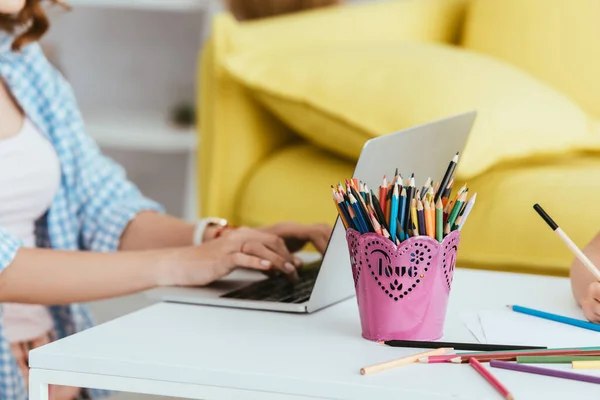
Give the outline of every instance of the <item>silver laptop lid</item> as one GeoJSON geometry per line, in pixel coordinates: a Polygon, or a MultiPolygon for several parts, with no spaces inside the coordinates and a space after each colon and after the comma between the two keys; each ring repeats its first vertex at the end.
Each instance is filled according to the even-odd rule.
{"type": "MultiPolygon", "coordinates": [[[[454,154],[463,150],[475,120],[476,111],[466,113],[443,119],[372,139],[365,143],[354,172],[354,176],[364,182],[375,192],[380,185],[384,174],[392,177],[397,167],[404,178],[414,172],[416,184],[419,189],[429,176],[434,180],[441,180],[454,154]]],[[[333,233],[323,259],[322,266],[307,307],[309,313],[345,299],[354,296],[354,287],[350,265],[350,258],[345,236],[345,229],[338,217],[335,224],[333,233]]],[[[350,177],[338,177],[342,179],[350,177]]]]}

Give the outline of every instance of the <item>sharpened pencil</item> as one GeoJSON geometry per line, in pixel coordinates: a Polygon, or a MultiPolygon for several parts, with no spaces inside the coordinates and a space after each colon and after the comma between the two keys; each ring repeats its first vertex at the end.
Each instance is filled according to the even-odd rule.
{"type": "Polygon", "coordinates": [[[534,209],[557,235],[569,249],[597,280],[600,281],[600,271],[584,253],[579,248],[545,211],[539,204],[535,204],[534,209]]]}
{"type": "MultiPolygon", "coordinates": [[[[450,181],[454,172],[459,159],[459,153],[457,152],[455,156],[452,159],[448,167],[440,184],[440,188],[445,188],[450,181]]],[[[437,203],[437,201],[441,196],[441,195],[440,191],[437,192],[434,199],[437,203]]]]}
{"type": "Polygon", "coordinates": [[[366,375],[380,372],[385,371],[402,366],[413,364],[417,362],[419,358],[428,356],[433,355],[439,355],[446,354],[452,351],[452,348],[439,348],[427,351],[412,355],[389,361],[365,367],[360,370],[361,375],[366,375]]]}

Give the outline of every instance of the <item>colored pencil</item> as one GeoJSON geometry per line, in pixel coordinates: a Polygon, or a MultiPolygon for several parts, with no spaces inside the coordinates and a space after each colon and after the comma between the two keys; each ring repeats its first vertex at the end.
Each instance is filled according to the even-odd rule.
{"type": "Polygon", "coordinates": [[[365,233],[362,225],[359,220],[353,207],[349,207],[348,210],[350,217],[353,222],[354,228],[356,230],[360,233],[365,233]]]}
{"type": "Polygon", "coordinates": [[[447,222],[444,227],[444,237],[451,233],[450,225],[447,222]]]}
{"type": "Polygon", "coordinates": [[[387,180],[387,178],[385,174],[383,177],[382,183],[379,189],[379,200],[382,211],[386,211],[388,185],[387,180]]]}
{"type": "Polygon", "coordinates": [[[423,200],[432,182],[432,181],[431,177],[429,177],[426,182],[424,186],[422,188],[420,193],[421,193],[419,200],[423,200]]]}
{"type": "Polygon", "coordinates": [[[434,198],[434,191],[433,186],[430,186],[427,191],[427,193],[425,197],[430,203],[432,203],[434,198]]]}
{"type": "Polygon", "coordinates": [[[507,400],[513,400],[514,398],[510,392],[494,375],[483,366],[480,362],[473,358],[469,360],[471,366],[492,386],[507,400]]]}
{"type": "Polygon", "coordinates": [[[516,361],[518,357],[525,356],[537,356],[541,357],[554,356],[595,356],[600,354],[600,350],[597,348],[577,348],[551,349],[544,349],[528,348],[526,349],[489,351],[483,351],[475,353],[458,353],[454,355],[436,356],[421,360],[419,361],[426,363],[444,363],[448,362],[457,363],[463,363],[467,362],[469,358],[474,357],[481,361],[488,361],[492,359],[500,359],[510,361],[516,361]]]}
{"type": "Polygon", "coordinates": [[[476,200],[477,194],[478,193],[474,193],[466,204],[461,214],[461,222],[459,225],[458,230],[460,231],[464,225],[471,212],[471,211],[474,206],[476,200]]]}
{"type": "Polygon", "coordinates": [[[457,192],[452,200],[454,204],[465,190],[467,190],[467,184],[465,183],[457,192]]]}
{"type": "Polygon", "coordinates": [[[398,184],[395,182],[392,196],[391,205],[389,225],[390,229],[390,235],[392,238],[396,238],[397,230],[398,209],[399,205],[399,191],[398,184]]]}
{"type": "Polygon", "coordinates": [[[457,350],[480,351],[484,351],[488,352],[499,351],[534,350],[548,349],[545,347],[535,346],[509,345],[488,344],[480,343],[445,342],[435,341],[422,341],[400,340],[390,340],[388,341],[379,342],[382,344],[393,347],[416,348],[425,348],[429,349],[443,347],[451,347],[457,350]]]}
{"type": "Polygon", "coordinates": [[[574,360],[572,363],[572,368],[575,369],[600,369],[600,360],[574,360]]]}
{"type": "Polygon", "coordinates": [[[369,214],[365,204],[362,199],[362,196],[359,195],[354,188],[351,187],[351,192],[354,197],[355,197],[361,216],[366,227],[366,232],[374,232],[374,227],[373,227],[369,217],[368,216],[369,214]]]}
{"type": "Polygon", "coordinates": [[[422,201],[418,199],[415,199],[416,204],[417,208],[418,228],[419,231],[421,235],[427,235],[426,223],[425,218],[424,209],[422,201]]]}
{"type": "Polygon", "coordinates": [[[414,197],[416,189],[415,186],[414,173],[409,180],[409,184],[406,190],[407,192],[407,205],[405,219],[405,232],[408,232],[408,228],[412,228],[412,224],[411,222],[412,218],[411,213],[411,202],[414,197]]]}
{"type": "Polygon", "coordinates": [[[566,245],[574,254],[585,267],[593,274],[596,279],[600,281],[600,271],[592,262],[577,246],[568,236],[554,221],[543,209],[539,204],[535,204],[534,207],[535,210],[557,235],[566,245]]]}
{"type": "Polygon", "coordinates": [[[435,211],[432,207],[429,201],[426,198],[424,201],[424,214],[425,218],[426,232],[428,236],[435,239],[435,211]]]}
{"type": "Polygon", "coordinates": [[[399,216],[401,236],[400,239],[402,241],[406,239],[407,227],[406,220],[407,214],[406,209],[407,211],[407,193],[405,188],[403,186],[399,200],[399,211],[398,216],[399,216]]]}
{"type": "Polygon", "coordinates": [[[382,228],[377,219],[373,213],[371,213],[370,216],[371,221],[373,225],[375,233],[378,233],[379,235],[383,235],[383,233],[382,228]]]}
{"type": "Polygon", "coordinates": [[[348,214],[347,210],[345,206],[344,201],[340,194],[334,190],[333,196],[333,200],[336,205],[338,212],[343,223],[346,229],[353,227],[352,222],[348,214]]]}
{"type": "Polygon", "coordinates": [[[385,371],[402,366],[412,364],[417,362],[419,358],[424,357],[431,355],[439,355],[449,353],[454,349],[448,348],[438,348],[438,349],[426,351],[424,352],[408,356],[377,364],[372,365],[367,367],[363,367],[360,371],[361,375],[366,375],[380,372],[385,371]]]}
{"type": "Polygon", "coordinates": [[[454,182],[453,178],[442,193],[441,198],[441,199],[445,209],[446,207],[450,201],[450,197],[454,182]]]}
{"type": "Polygon", "coordinates": [[[359,194],[360,194],[362,198],[365,203],[366,204],[367,204],[366,191],[363,182],[359,182],[359,194]]]}
{"type": "Polygon", "coordinates": [[[386,229],[389,233],[389,227],[387,223],[377,196],[371,191],[371,196],[373,203],[373,207],[379,223],[381,224],[382,228],[382,229],[386,229]]]}
{"type": "Polygon", "coordinates": [[[439,348],[434,350],[430,350],[404,357],[393,360],[371,365],[360,369],[360,375],[366,375],[375,374],[379,372],[387,371],[391,369],[401,367],[407,365],[416,363],[421,357],[426,357],[430,355],[446,354],[450,352],[455,349],[439,348]]]}
{"type": "Polygon", "coordinates": [[[466,202],[467,192],[468,191],[465,191],[459,196],[457,201],[454,204],[451,212],[448,218],[448,224],[452,227],[453,227],[463,204],[466,202]]]}
{"type": "Polygon", "coordinates": [[[460,214],[457,219],[456,219],[454,224],[451,228],[451,231],[458,230],[459,227],[462,222],[462,217],[460,214]]]}
{"type": "Polygon", "coordinates": [[[441,199],[438,199],[436,205],[435,209],[436,217],[436,237],[437,241],[442,242],[443,240],[443,207],[441,199]]]}
{"type": "Polygon", "coordinates": [[[516,360],[517,363],[526,364],[566,364],[571,363],[575,361],[600,361],[600,356],[518,356],[516,360]]]}
{"type": "Polygon", "coordinates": [[[406,235],[399,220],[398,221],[398,228],[397,237],[400,243],[401,242],[405,240],[406,240],[406,235]]]}
{"type": "Polygon", "coordinates": [[[600,377],[581,374],[565,371],[546,368],[538,367],[530,365],[513,363],[503,361],[493,360],[489,363],[491,367],[515,371],[540,375],[549,376],[557,378],[567,379],[592,383],[600,384],[600,377]]]}
{"type": "Polygon", "coordinates": [[[368,188],[367,184],[364,184],[365,195],[366,203],[367,207],[372,207],[372,199],[371,194],[368,188]]]}
{"type": "Polygon", "coordinates": [[[411,220],[413,232],[413,236],[418,236],[419,234],[418,220],[417,209],[416,199],[414,197],[411,201],[410,209],[411,213],[411,220]]]}
{"type": "MultiPolygon", "coordinates": [[[[451,161],[448,167],[440,184],[440,188],[445,188],[449,182],[451,178],[454,173],[459,158],[459,154],[458,151],[451,161]]],[[[439,190],[435,195],[434,199],[436,203],[441,196],[441,194],[439,190]]]]}
{"type": "MultiPolygon", "coordinates": [[[[468,358],[473,357],[482,362],[486,362],[493,360],[515,361],[519,355],[524,355],[520,352],[498,352],[494,353],[486,353],[472,354],[468,356],[461,355],[446,361],[453,363],[464,363],[468,362],[468,358]]],[[[527,355],[562,355],[566,356],[571,355],[584,355],[595,356],[600,355],[600,351],[564,350],[545,350],[547,351],[531,352],[527,355]]]]}
{"type": "Polygon", "coordinates": [[[363,214],[359,206],[359,202],[358,202],[353,194],[349,194],[350,202],[360,226],[360,232],[364,234],[370,231],[367,226],[364,215],[363,214]]]}
{"type": "Polygon", "coordinates": [[[591,322],[586,321],[568,317],[533,309],[516,305],[509,305],[508,307],[512,309],[513,311],[544,319],[569,325],[598,332],[600,332],[600,324],[596,324],[591,322]]]}

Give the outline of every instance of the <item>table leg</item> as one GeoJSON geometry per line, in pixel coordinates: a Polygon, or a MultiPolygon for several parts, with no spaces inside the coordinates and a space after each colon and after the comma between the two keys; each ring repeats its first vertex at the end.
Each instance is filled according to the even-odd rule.
{"type": "Polygon", "coordinates": [[[29,400],[49,400],[49,384],[44,380],[42,371],[34,369],[30,369],[29,376],[29,400]]]}

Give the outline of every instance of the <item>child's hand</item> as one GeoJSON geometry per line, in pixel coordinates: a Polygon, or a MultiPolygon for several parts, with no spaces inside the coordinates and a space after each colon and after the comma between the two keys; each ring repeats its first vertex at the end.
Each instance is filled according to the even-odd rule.
{"type": "Polygon", "coordinates": [[[594,282],[589,285],[586,296],[581,303],[584,314],[589,321],[596,323],[600,323],[600,282],[594,282]]]}

